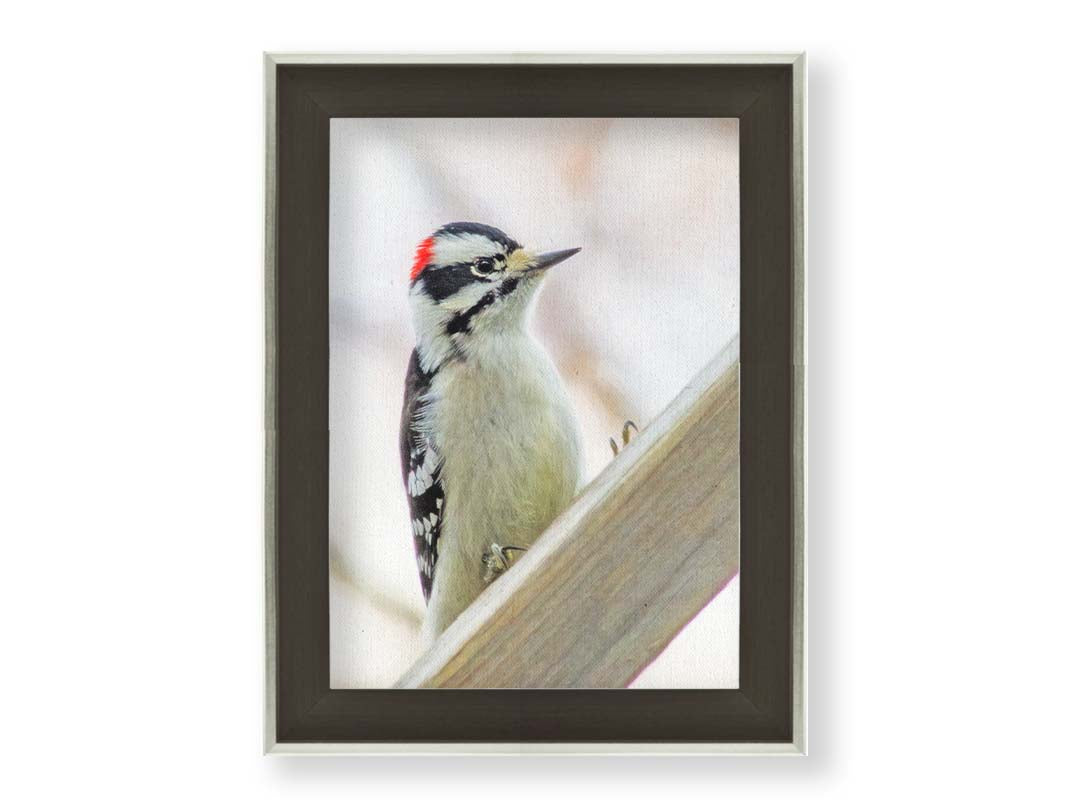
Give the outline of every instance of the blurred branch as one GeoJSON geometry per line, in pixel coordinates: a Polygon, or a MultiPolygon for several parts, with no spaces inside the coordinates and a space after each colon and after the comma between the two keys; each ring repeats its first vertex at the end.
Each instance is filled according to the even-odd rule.
{"type": "Polygon", "coordinates": [[[421,625],[421,616],[409,606],[403,603],[380,587],[373,584],[365,578],[360,578],[353,574],[347,561],[336,547],[330,544],[330,570],[333,577],[349,586],[351,590],[361,595],[378,610],[406,626],[418,630],[421,625]]]}

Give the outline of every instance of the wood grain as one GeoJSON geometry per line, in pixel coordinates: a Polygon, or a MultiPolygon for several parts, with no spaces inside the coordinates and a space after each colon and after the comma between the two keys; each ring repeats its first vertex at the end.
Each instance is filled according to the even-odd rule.
{"type": "Polygon", "coordinates": [[[517,564],[489,587],[401,679],[396,688],[437,687],[470,688],[624,688],[723,587],[739,570],[739,377],[738,348],[736,339],[592,482],[517,564]]]}

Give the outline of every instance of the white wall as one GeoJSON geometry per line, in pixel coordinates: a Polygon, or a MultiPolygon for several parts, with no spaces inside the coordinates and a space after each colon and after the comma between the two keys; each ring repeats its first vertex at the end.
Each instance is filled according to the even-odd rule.
{"type": "Polygon", "coordinates": [[[1047,4],[661,3],[628,7],[545,2],[522,7],[309,2],[298,4],[24,4],[6,7],[0,38],[5,119],[0,128],[0,363],[3,367],[0,599],[3,786],[9,796],[334,797],[448,793],[535,796],[567,788],[608,796],[691,791],[714,796],[858,797],[1053,793],[1059,785],[1065,703],[1062,622],[1064,395],[1063,354],[1065,130],[1060,25],[1047,4]],[[810,51],[810,744],[808,759],[605,760],[265,759],[259,755],[261,640],[261,49],[466,49],[736,50],[800,48],[810,51]]]}

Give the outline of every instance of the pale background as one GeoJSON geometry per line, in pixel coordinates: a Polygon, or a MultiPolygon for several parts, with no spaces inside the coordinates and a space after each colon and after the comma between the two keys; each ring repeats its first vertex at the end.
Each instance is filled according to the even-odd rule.
{"type": "MultiPolygon", "coordinates": [[[[643,428],[738,331],[738,125],[736,119],[344,119],[331,122],[330,253],[330,531],[331,683],[337,689],[390,687],[419,654],[418,625],[425,607],[418,583],[397,445],[405,370],[413,342],[407,299],[408,273],[417,243],[443,223],[465,220],[490,223],[537,251],[581,245],[583,252],[550,273],[535,309],[532,328],[557,363],[576,408],[583,439],[586,477],[593,478],[610,460],[609,436],[618,439],[622,423],[630,418],[643,428]]],[[[739,591],[735,578],[633,684],[637,688],[732,688],[737,686],[739,591]]]]}
{"type": "Polygon", "coordinates": [[[0,127],[2,445],[0,596],[3,790],[12,797],[207,798],[422,798],[715,797],[753,800],[951,796],[1043,797],[1063,786],[1065,646],[1063,628],[1063,454],[1067,449],[1067,376],[1063,370],[1067,140],[1061,8],[1046,2],[939,4],[901,0],[891,8],[842,2],[660,0],[651,14],[644,8],[543,0],[535,9],[492,2],[372,3],[65,2],[8,4],[0,34],[5,97],[18,116],[0,127]],[[264,758],[261,754],[263,687],[263,126],[261,50],[738,51],[801,49],[810,53],[809,328],[809,662],[810,754],[807,758],[264,758]]]}

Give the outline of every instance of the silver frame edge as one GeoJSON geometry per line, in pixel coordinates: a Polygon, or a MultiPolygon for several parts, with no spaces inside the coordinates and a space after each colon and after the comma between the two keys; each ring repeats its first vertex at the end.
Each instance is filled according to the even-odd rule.
{"type": "Polygon", "coordinates": [[[276,342],[275,317],[277,287],[275,282],[277,255],[275,246],[277,215],[276,159],[277,155],[276,126],[276,67],[278,63],[270,54],[264,54],[264,142],[265,162],[264,185],[265,228],[264,233],[265,295],[264,313],[265,317],[264,414],[264,445],[265,455],[264,496],[264,634],[266,647],[264,669],[263,754],[277,752],[277,682],[276,667],[277,645],[276,617],[277,605],[276,563],[277,557],[275,546],[276,532],[276,409],[275,404],[277,381],[276,364],[273,355],[276,342]]]}

